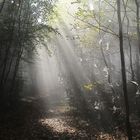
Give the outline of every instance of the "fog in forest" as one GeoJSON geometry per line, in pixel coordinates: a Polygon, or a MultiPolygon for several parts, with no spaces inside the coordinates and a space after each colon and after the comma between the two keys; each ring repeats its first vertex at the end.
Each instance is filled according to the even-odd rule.
{"type": "Polygon", "coordinates": [[[52,140],[140,140],[140,48],[140,0],[46,0],[28,0],[0,0],[0,111],[0,139],[5,140],[43,140],[45,139],[52,140]]]}

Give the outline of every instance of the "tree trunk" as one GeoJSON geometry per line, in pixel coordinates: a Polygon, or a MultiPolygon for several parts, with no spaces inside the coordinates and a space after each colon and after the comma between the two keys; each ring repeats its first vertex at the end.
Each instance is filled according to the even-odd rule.
{"type": "Polygon", "coordinates": [[[3,0],[3,1],[0,8],[0,13],[1,13],[5,4],[6,0],[3,0]]]}
{"type": "Polygon", "coordinates": [[[139,85],[140,83],[140,70],[139,72],[140,65],[139,60],[140,60],[139,56],[140,58],[140,25],[139,21],[140,17],[139,12],[139,4],[138,0],[135,0],[136,8],[136,16],[137,26],[137,30],[138,44],[138,49],[137,47],[138,51],[136,53],[136,57],[137,61],[136,59],[137,71],[137,78],[139,85]]]}
{"type": "Polygon", "coordinates": [[[123,88],[124,98],[125,103],[126,115],[126,126],[128,138],[130,140],[132,140],[132,133],[130,121],[129,114],[130,116],[129,109],[128,95],[127,88],[127,83],[126,72],[125,63],[125,59],[123,45],[123,28],[121,18],[121,1],[119,0],[117,0],[117,11],[119,26],[119,34],[120,50],[121,65],[122,79],[123,88]]]}

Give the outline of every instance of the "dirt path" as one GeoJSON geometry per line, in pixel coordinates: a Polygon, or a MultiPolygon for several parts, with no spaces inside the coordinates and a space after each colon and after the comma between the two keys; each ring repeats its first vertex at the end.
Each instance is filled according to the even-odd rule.
{"type": "MultiPolygon", "coordinates": [[[[67,140],[71,139],[75,140],[80,139],[84,139],[82,140],[88,139],[89,136],[83,128],[75,123],[76,121],[78,124],[79,118],[74,118],[74,117],[69,106],[67,106],[61,103],[57,103],[50,105],[48,109],[46,103],[44,106],[44,97],[43,99],[39,98],[38,99],[34,98],[29,98],[27,99],[22,99],[22,103],[21,101],[17,106],[14,106],[11,110],[11,108],[4,112],[2,112],[0,119],[0,139],[3,140],[55,140],[67,140]]],[[[88,122],[87,124],[86,122],[81,120],[80,123],[84,126],[88,126],[88,122]]],[[[89,137],[93,139],[94,140],[91,136],[89,137]]]]}
{"type": "MultiPolygon", "coordinates": [[[[73,108],[64,102],[54,102],[51,104],[47,105],[47,103],[45,97],[40,97],[38,98],[32,97],[28,98],[24,98],[17,104],[11,108],[12,107],[2,112],[1,110],[0,125],[0,140],[120,140],[120,138],[116,139],[113,138],[112,134],[106,133],[104,133],[100,131],[96,128],[95,124],[86,119],[73,108]]],[[[121,140],[126,136],[123,136],[122,134],[121,140]]]]}

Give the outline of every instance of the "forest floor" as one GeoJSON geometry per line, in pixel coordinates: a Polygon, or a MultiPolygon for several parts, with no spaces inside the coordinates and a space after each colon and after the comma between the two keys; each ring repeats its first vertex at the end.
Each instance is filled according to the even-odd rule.
{"type": "Polygon", "coordinates": [[[119,131],[117,132],[118,134],[118,139],[116,134],[116,138],[113,133],[102,132],[98,129],[97,129],[95,125],[85,118],[80,114],[76,113],[73,108],[68,105],[64,103],[51,103],[53,104],[47,106],[47,103],[44,103],[45,97],[40,97],[38,98],[32,97],[28,98],[23,98],[20,103],[15,106],[12,108],[5,110],[1,111],[0,115],[0,140],[127,140],[126,136],[121,131],[121,137],[119,131]]]}

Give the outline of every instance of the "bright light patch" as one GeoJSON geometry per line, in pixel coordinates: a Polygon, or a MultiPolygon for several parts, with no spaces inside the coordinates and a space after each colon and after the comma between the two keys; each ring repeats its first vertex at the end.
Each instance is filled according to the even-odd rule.
{"type": "Polygon", "coordinates": [[[95,9],[94,8],[93,1],[91,0],[89,0],[89,8],[91,11],[95,9]]]}
{"type": "Polygon", "coordinates": [[[39,122],[44,126],[48,126],[52,128],[53,130],[53,131],[61,133],[66,132],[71,133],[75,133],[77,131],[76,128],[70,126],[60,118],[52,118],[48,119],[41,119],[39,122]]]}
{"type": "Polygon", "coordinates": [[[40,18],[38,18],[38,23],[42,23],[42,19],[40,18]]]}

